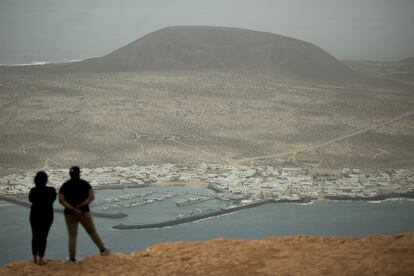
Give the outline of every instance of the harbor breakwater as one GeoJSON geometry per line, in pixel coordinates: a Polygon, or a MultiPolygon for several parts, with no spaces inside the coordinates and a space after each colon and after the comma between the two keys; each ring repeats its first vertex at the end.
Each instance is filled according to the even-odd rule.
{"type": "MultiPolygon", "coordinates": [[[[32,204],[30,202],[22,200],[17,198],[1,195],[0,196],[0,200],[2,200],[21,206],[25,207],[30,208],[32,204]]],[[[123,212],[115,213],[111,213],[95,212],[91,211],[91,215],[98,217],[111,218],[122,218],[127,216],[127,214],[121,213],[123,212]]],[[[61,213],[65,212],[63,208],[54,208],[54,212],[61,213]]]]}
{"type": "Polygon", "coordinates": [[[335,200],[356,201],[380,201],[389,199],[394,198],[401,198],[414,199],[414,191],[410,191],[412,192],[402,193],[393,193],[383,194],[372,196],[348,196],[344,195],[330,196],[325,196],[324,199],[331,200],[335,200]]]}
{"type": "Polygon", "coordinates": [[[275,203],[274,199],[267,199],[263,200],[257,201],[251,203],[230,207],[225,207],[203,212],[198,214],[183,217],[172,220],[157,223],[141,224],[134,224],[130,225],[120,224],[113,226],[113,229],[123,230],[142,229],[150,229],[166,227],[196,221],[207,218],[225,214],[233,212],[244,209],[251,208],[259,206],[270,203],[275,203]]]}

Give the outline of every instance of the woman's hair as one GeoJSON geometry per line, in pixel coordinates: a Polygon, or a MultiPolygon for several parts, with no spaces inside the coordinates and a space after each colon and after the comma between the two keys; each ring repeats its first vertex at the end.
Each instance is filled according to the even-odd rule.
{"type": "Polygon", "coordinates": [[[39,171],[34,178],[34,182],[36,186],[37,187],[41,187],[46,186],[46,185],[48,178],[47,174],[43,171],[39,171]]]}

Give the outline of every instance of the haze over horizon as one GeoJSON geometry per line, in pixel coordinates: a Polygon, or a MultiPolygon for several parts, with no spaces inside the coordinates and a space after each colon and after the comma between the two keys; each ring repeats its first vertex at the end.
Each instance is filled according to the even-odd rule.
{"type": "Polygon", "coordinates": [[[316,0],[311,3],[302,0],[286,1],[238,1],[234,0],[218,1],[199,1],[181,0],[172,2],[158,1],[135,1],[125,0],[113,2],[108,0],[84,1],[76,0],[68,2],[60,0],[20,1],[0,0],[0,64],[7,64],[40,61],[57,61],[88,58],[105,55],[149,33],[168,26],[185,25],[206,25],[235,27],[281,34],[313,43],[340,59],[385,60],[398,60],[414,55],[414,20],[412,16],[414,9],[414,2],[409,0],[387,1],[383,0],[351,1],[338,1],[316,0]]]}

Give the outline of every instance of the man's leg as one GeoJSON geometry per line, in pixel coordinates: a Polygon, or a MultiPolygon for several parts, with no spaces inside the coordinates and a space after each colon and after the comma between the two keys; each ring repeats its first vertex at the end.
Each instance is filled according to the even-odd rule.
{"type": "Polygon", "coordinates": [[[78,215],[65,214],[65,220],[67,225],[68,233],[69,239],[68,237],[69,247],[69,258],[75,258],[76,254],[76,245],[78,224],[79,220],[78,215]]]}
{"type": "Polygon", "coordinates": [[[87,212],[80,215],[79,214],[80,220],[80,222],[85,229],[96,245],[101,251],[106,249],[105,248],[105,247],[95,228],[90,212],[87,212]]]}

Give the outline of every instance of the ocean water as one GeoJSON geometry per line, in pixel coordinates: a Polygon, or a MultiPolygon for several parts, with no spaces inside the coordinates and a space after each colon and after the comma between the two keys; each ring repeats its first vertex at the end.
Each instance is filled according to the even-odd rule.
{"type": "MultiPolygon", "coordinates": [[[[99,233],[106,244],[114,251],[126,253],[143,250],[147,247],[157,243],[181,241],[200,241],[222,237],[230,239],[263,239],[270,236],[301,235],[328,236],[351,236],[364,237],[374,234],[396,234],[404,232],[414,231],[414,201],[403,199],[390,200],[379,202],[348,202],[318,201],[308,204],[269,204],[195,222],[159,229],[131,230],[113,230],[112,226],[119,223],[129,224],[154,222],[172,219],[177,215],[196,208],[204,209],[216,207],[226,204],[226,202],[214,200],[183,207],[177,207],[174,202],[191,195],[185,194],[174,198],[146,205],[140,205],[135,207],[114,209],[107,212],[116,212],[121,209],[129,216],[121,219],[94,218],[95,224],[99,233]]],[[[14,260],[31,259],[31,231],[29,221],[29,209],[0,201],[0,266],[14,260]]],[[[46,257],[66,259],[67,255],[67,234],[63,214],[55,212],[55,219],[49,234],[46,257]]],[[[203,188],[185,187],[149,187],[145,188],[116,190],[102,190],[96,192],[96,200],[104,199],[138,192],[153,191],[158,194],[170,192],[175,193],[187,193],[210,194],[214,192],[203,188]]],[[[78,257],[97,254],[98,250],[80,225],[78,233],[78,257]]],[[[94,210],[99,211],[101,207],[97,205],[94,210]]]]}
{"type": "Polygon", "coordinates": [[[3,62],[5,63],[0,62],[0,66],[26,66],[39,65],[43,65],[55,63],[69,63],[81,61],[80,59],[68,60],[70,59],[59,59],[61,60],[45,61],[28,61],[22,60],[22,62],[18,63],[11,63],[3,62]]]}

